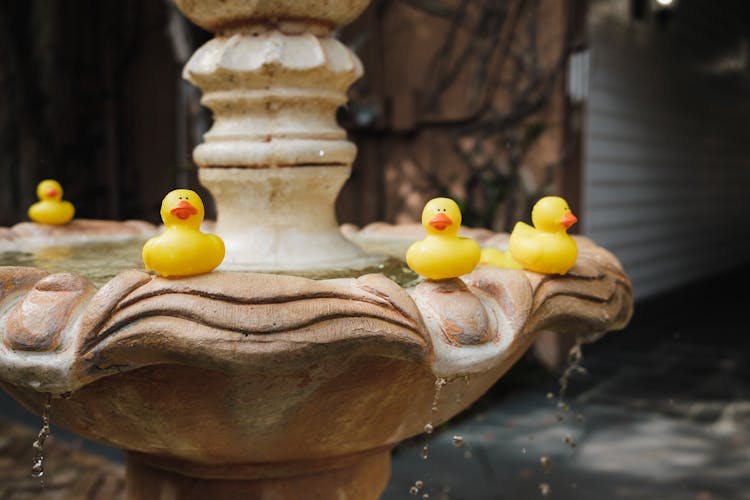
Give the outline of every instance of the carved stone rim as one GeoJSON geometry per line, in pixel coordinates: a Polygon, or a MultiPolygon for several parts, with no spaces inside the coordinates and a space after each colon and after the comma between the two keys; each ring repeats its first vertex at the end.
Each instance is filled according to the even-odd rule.
{"type": "Polygon", "coordinates": [[[14,251],[36,246],[65,244],[70,245],[94,242],[113,242],[131,239],[151,237],[158,232],[158,227],[148,222],[140,220],[114,221],[94,219],[75,219],[64,225],[48,225],[31,222],[21,222],[9,227],[0,227],[0,251],[14,251]]]}
{"type": "MultiPolygon", "coordinates": [[[[316,356],[326,356],[325,345],[336,344],[356,355],[363,348],[375,355],[398,358],[426,365],[439,377],[487,371],[512,360],[542,329],[593,335],[624,327],[632,313],[632,286],[613,254],[580,237],[580,255],[578,264],[565,276],[547,276],[525,271],[481,267],[460,279],[424,282],[405,290],[383,275],[366,275],[356,279],[313,280],[287,275],[217,272],[173,281],[134,270],[122,272],[97,291],[85,279],[66,273],[50,275],[32,268],[0,267],[0,280],[6,284],[0,302],[6,313],[0,320],[0,377],[12,383],[58,394],[71,391],[107,375],[157,364],[183,364],[207,369],[246,370],[246,359],[253,359],[255,367],[287,358],[312,363],[316,356]],[[46,322],[38,318],[58,318],[46,322]]],[[[498,235],[484,240],[484,245],[500,244],[507,235],[498,235]]]]}

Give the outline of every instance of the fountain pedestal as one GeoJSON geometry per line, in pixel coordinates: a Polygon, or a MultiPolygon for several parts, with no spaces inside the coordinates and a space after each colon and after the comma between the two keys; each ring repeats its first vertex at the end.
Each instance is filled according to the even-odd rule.
{"type": "Polygon", "coordinates": [[[214,124],[194,153],[201,183],[214,194],[218,215],[216,231],[225,241],[227,252],[222,269],[284,270],[291,271],[338,268],[361,268],[375,261],[340,235],[334,212],[334,204],[339,191],[349,175],[357,149],[334,119],[337,108],[346,102],[348,86],[362,75],[362,64],[350,49],[330,35],[333,28],[356,17],[368,5],[368,0],[323,2],[226,2],[215,0],[204,2],[174,1],[192,21],[215,32],[216,36],[195,53],[184,68],[184,77],[203,90],[202,102],[214,112],[214,124]]]}
{"type": "Polygon", "coordinates": [[[390,475],[390,448],[378,452],[343,458],[335,462],[315,462],[308,464],[281,464],[278,469],[255,467],[250,470],[239,471],[231,467],[221,467],[213,474],[206,470],[201,474],[193,470],[186,474],[168,469],[154,467],[132,455],[127,458],[127,493],[129,498],[147,500],[174,498],[185,500],[226,499],[308,499],[312,500],[347,499],[376,500],[379,493],[385,489],[390,475]]]}

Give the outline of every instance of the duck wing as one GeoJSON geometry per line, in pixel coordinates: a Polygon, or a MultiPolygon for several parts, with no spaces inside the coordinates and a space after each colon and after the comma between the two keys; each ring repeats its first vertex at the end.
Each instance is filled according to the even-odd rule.
{"type": "Polygon", "coordinates": [[[514,260],[526,266],[532,265],[537,262],[543,253],[544,247],[539,230],[522,222],[517,222],[509,238],[509,251],[514,260]]]}

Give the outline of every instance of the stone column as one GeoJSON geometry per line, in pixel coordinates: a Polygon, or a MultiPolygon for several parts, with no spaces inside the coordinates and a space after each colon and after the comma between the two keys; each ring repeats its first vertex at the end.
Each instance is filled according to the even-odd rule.
{"type": "Polygon", "coordinates": [[[226,241],[227,253],[223,269],[282,270],[286,271],[360,267],[374,261],[340,234],[333,205],[341,187],[348,177],[357,151],[335,119],[336,109],[347,101],[347,88],[362,75],[362,66],[355,54],[332,36],[333,29],[358,17],[370,0],[202,0],[175,0],[176,5],[195,23],[215,33],[215,37],[196,52],[184,68],[184,77],[203,90],[203,103],[213,111],[214,125],[194,152],[200,180],[214,195],[218,216],[216,232],[226,241]]]}

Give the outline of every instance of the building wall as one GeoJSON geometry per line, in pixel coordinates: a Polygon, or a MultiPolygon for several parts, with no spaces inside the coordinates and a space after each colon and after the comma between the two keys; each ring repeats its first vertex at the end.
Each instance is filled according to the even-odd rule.
{"type": "Polygon", "coordinates": [[[462,204],[465,225],[506,231],[520,218],[528,219],[534,201],[545,194],[560,192],[560,178],[565,172],[561,160],[564,138],[564,68],[571,36],[571,15],[581,9],[581,0],[535,0],[438,2],[374,0],[362,16],[342,33],[344,41],[354,47],[364,64],[365,74],[352,88],[342,122],[359,148],[352,175],[338,202],[339,221],[364,224],[377,220],[392,222],[417,222],[425,202],[436,195],[451,196],[462,204]]]}
{"type": "Polygon", "coordinates": [[[644,298],[747,261],[750,255],[750,239],[745,232],[750,211],[750,127],[746,126],[750,108],[746,43],[741,36],[733,36],[742,17],[723,3],[683,1],[669,19],[633,21],[624,2],[595,2],[591,11],[591,76],[585,128],[584,205],[583,233],[617,254],[634,284],[636,298],[644,298]]]}
{"type": "Polygon", "coordinates": [[[167,2],[148,0],[121,2],[114,0],[80,0],[69,2],[41,0],[7,0],[0,3],[0,227],[27,220],[27,207],[36,201],[36,184],[50,176],[62,182],[66,198],[74,202],[77,217],[118,219],[141,218],[155,222],[159,221],[158,209],[164,193],[173,188],[178,175],[176,136],[176,93],[181,67],[175,59],[166,28],[169,10],[167,2]]]}

